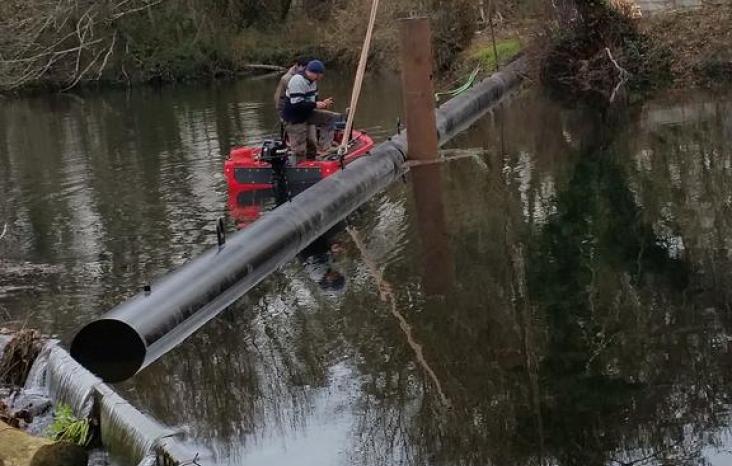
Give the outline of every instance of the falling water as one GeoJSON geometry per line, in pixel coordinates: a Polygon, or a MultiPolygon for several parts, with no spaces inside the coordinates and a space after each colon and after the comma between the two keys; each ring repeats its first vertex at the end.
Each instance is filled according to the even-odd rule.
{"type": "Polygon", "coordinates": [[[156,441],[161,438],[174,435],[175,432],[159,424],[141,413],[108,387],[100,387],[101,400],[100,419],[102,427],[102,441],[109,449],[112,455],[124,454],[136,462],[142,461],[152,451],[156,441]]]}
{"type": "MultiPolygon", "coordinates": [[[[89,416],[92,412],[95,402],[99,404],[100,421],[102,442],[112,455],[118,458],[125,464],[139,464],[139,466],[150,466],[156,464],[155,454],[159,453],[167,456],[171,464],[181,464],[196,457],[196,453],[191,451],[173,438],[175,431],[160,424],[136,409],[100,380],[81,366],[55,341],[50,341],[43,349],[33,365],[24,388],[27,394],[50,397],[57,403],[63,403],[69,405],[77,416],[84,417],[89,416]]],[[[7,343],[0,335],[0,350],[7,343]]]]}
{"type": "Polygon", "coordinates": [[[25,385],[26,391],[34,392],[42,390],[57,403],[63,403],[69,405],[77,416],[84,417],[89,416],[92,412],[94,387],[101,382],[72,359],[68,353],[59,346],[57,341],[50,341],[45,346],[32,367],[25,385]]]}
{"type": "Polygon", "coordinates": [[[156,455],[161,454],[178,464],[188,464],[196,458],[202,458],[201,452],[195,449],[191,449],[179,442],[175,437],[181,433],[159,423],[150,417],[143,414],[107,386],[102,384],[97,388],[101,396],[100,419],[102,430],[102,442],[109,450],[112,455],[122,455],[137,462],[141,466],[156,465],[156,455]]]}
{"type": "Polygon", "coordinates": [[[34,362],[29,372],[25,383],[24,390],[29,391],[35,391],[43,389],[46,387],[46,383],[45,379],[47,371],[49,356],[51,350],[58,342],[54,340],[45,345],[34,362]]]}
{"type": "Polygon", "coordinates": [[[141,460],[137,466],[156,466],[157,462],[155,456],[148,455],[150,456],[146,456],[143,460],[141,460]]]}

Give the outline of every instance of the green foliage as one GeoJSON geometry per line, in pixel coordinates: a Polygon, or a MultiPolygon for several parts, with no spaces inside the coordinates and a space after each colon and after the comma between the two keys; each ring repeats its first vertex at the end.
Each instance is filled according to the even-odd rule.
{"type": "Polygon", "coordinates": [[[483,45],[471,54],[471,58],[480,62],[484,69],[489,71],[497,69],[497,65],[506,62],[518,54],[522,48],[521,42],[516,38],[501,40],[496,42],[496,50],[498,55],[497,58],[492,43],[488,43],[483,45]]]}
{"type": "Polygon", "coordinates": [[[187,77],[195,77],[215,75],[219,69],[229,69],[233,68],[231,55],[232,25],[227,28],[216,28],[213,24],[198,17],[193,10],[168,8],[162,8],[151,15],[132,17],[120,25],[126,41],[126,53],[121,60],[124,68],[145,80],[172,81],[187,77]]]}
{"type": "Polygon", "coordinates": [[[466,49],[473,37],[477,28],[475,4],[472,0],[435,0],[426,12],[432,19],[433,47],[437,68],[442,70],[451,68],[456,55],[466,49]]]}
{"type": "Polygon", "coordinates": [[[47,435],[54,440],[72,443],[84,447],[88,445],[91,439],[90,430],[90,423],[88,419],[80,419],[75,416],[72,410],[68,405],[61,404],[56,408],[54,421],[48,430],[47,435]]]}

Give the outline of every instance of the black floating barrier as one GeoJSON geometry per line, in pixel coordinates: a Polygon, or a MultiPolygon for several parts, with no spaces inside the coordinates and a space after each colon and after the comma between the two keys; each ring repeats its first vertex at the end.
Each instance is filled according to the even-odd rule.
{"type": "MultiPolygon", "coordinates": [[[[72,356],[86,368],[107,382],[118,382],[128,379],[180,343],[278,268],[293,258],[301,250],[402,175],[407,148],[405,135],[401,134],[373,149],[370,155],[353,162],[345,169],[321,181],[244,229],[230,236],[223,245],[211,249],[160,279],[143,292],[118,305],[106,314],[83,327],[73,339],[70,350],[72,356]]],[[[519,83],[526,63],[521,59],[475,86],[467,92],[447,102],[437,110],[437,126],[441,144],[471,124],[504,95],[505,91],[519,83]]]]}

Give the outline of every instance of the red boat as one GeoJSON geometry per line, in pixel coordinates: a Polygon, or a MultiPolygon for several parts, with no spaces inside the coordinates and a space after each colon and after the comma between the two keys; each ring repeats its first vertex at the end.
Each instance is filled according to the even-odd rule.
{"type": "Polygon", "coordinates": [[[343,130],[337,129],[334,137],[333,150],[327,155],[316,160],[302,160],[292,163],[294,158],[286,144],[279,141],[266,140],[261,147],[241,147],[232,149],[224,167],[224,173],[227,181],[229,194],[229,208],[232,216],[242,227],[258,218],[263,210],[273,207],[282,202],[282,198],[293,197],[318,181],[337,172],[342,168],[368,153],[374,145],[373,141],[365,132],[352,130],[346,154],[341,156],[336,152],[343,136],[343,130]]]}

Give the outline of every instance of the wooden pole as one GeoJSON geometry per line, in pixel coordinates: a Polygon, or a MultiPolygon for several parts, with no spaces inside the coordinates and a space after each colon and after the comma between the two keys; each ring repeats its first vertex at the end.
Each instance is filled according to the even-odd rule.
{"type": "Polygon", "coordinates": [[[495,35],[493,26],[494,4],[494,0],[491,0],[489,4],[489,14],[488,19],[491,36],[493,49],[494,53],[495,63],[495,71],[500,70],[500,62],[498,53],[497,48],[495,35]]]}
{"type": "Polygon", "coordinates": [[[372,0],[371,12],[366,35],[362,49],[356,75],[350,103],[350,109],[348,114],[346,127],[344,132],[343,139],[339,148],[339,153],[343,155],[347,150],[351,132],[364,77],[374,27],[379,4],[379,0],[372,0]]]}
{"type": "MultiPolygon", "coordinates": [[[[420,161],[434,161],[438,159],[438,135],[436,127],[435,102],[431,68],[433,63],[430,26],[427,17],[403,19],[400,26],[401,44],[401,62],[404,109],[407,129],[408,151],[408,159],[420,161]]],[[[442,179],[441,166],[435,163],[411,168],[411,176],[416,207],[418,229],[422,248],[423,285],[427,295],[443,295],[448,293],[454,280],[454,263],[450,250],[442,194],[442,179]]]]}
{"type": "Polygon", "coordinates": [[[425,17],[414,17],[401,20],[400,29],[401,46],[400,50],[402,86],[408,145],[408,158],[412,160],[435,160],[438,156],[438,138],[436,126],[434,89],[432,79],[432,67],[433,63],[429,20],[425,17]]]}

